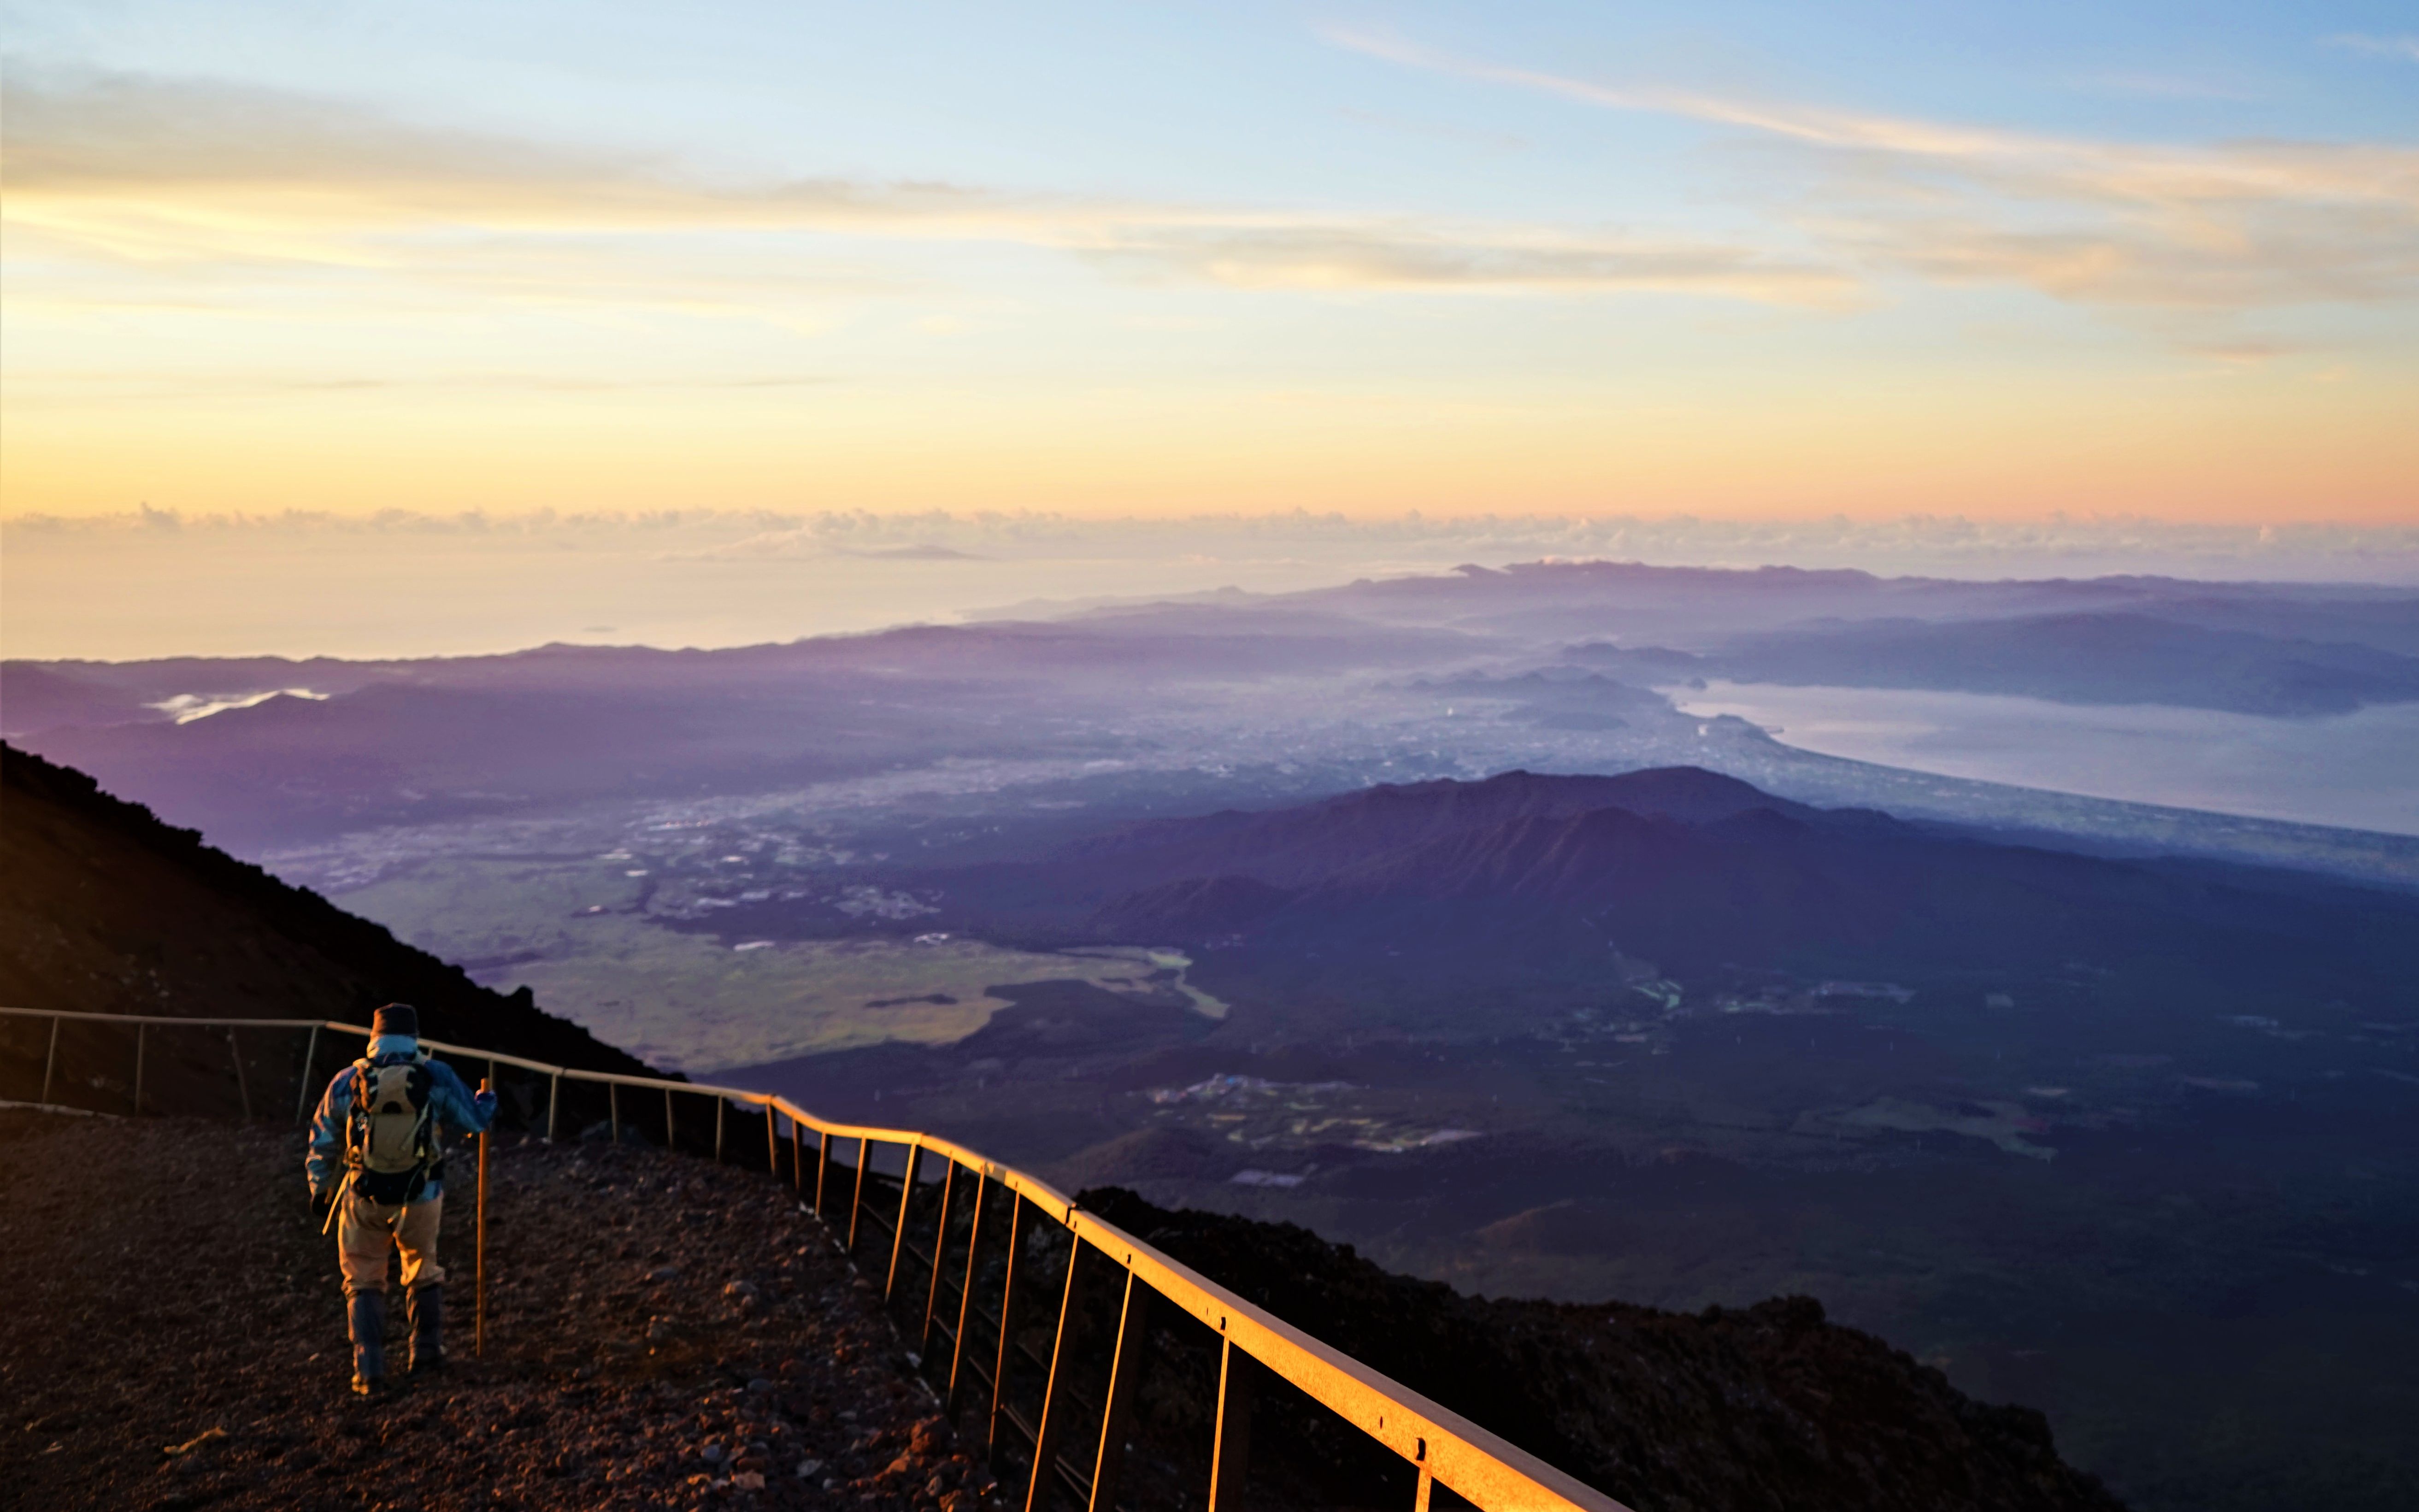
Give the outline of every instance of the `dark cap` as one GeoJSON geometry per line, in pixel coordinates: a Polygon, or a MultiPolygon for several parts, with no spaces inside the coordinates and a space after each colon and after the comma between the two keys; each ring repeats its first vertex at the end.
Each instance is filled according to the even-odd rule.
{"type": "Polygon", "coordinates": [[[379,1037],[393,1035],[418,1038],[419,1026],[416,1010],[408,1004],[391,1003],[376,1010],[373,1021],[373,1036],[379,1037]]]}

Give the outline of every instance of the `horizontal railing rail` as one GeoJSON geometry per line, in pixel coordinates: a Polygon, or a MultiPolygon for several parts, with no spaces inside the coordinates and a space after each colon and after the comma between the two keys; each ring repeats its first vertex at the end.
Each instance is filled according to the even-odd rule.
{"type": "MultiPolygon", "coordinates": [[[[1620,1503],[1229,1290],[1100,1217],[1040,1180],[933,1134],[824,1119],[774,1092],[671,1078],[587,1070],[423,1037],[422,1045],[444,1057],[533,1072],[549,1079],[545,1137],[555,1139],[563,1080],[664,1093],[667,1143],[671,1143],[673,1094],[716,1097],[716,1153],[719,1159],[732,1103],[763,1109],[769,1170],[779,1177],[780,1119],[788,1119],[793,1189],[817,1215],[832,1221],[832,1188],[853,1187],[835,1234],[854,1257],[861,1236],[878,1231],[889,1242],[882,1292],[888,1301],[900,1289],[902,1256],[928,1268],[918,1354],[938,1328],[951,1340],[942,1390],[953,1410],[975,1377],[988,1389],[994,1447],[1005,1424],[1031,1447],[1023,1507],[1040,1512],[1053,1481],[1077,1492],[1092,1512],[1112,1512],[1143,1338],[1143,1304],[1156,1296],[1194,1319],[1218,1338],[1219,1365],[1208,1507],[1234,1506],[1248,1442],[1249,1386],[1240,1384],[1240,1356],[1290,1385],[1396,1456],[1416,1473],[1415,1512],[1429,1512],[1438,1487],[1487,1512],[1630,1512],[1620,1503]],[[1032,1283],[1019,1273],[1030,1213],[1064,1230],[1071,1245],[1052,1351],[1020,1351],[1046,1373],[1038,1420],[1006,1400],[1012,1334],[1032,1283]],[[1123,1295],[1106,1392],[1078,1394],[1065,1369],[1081,1272],[1101,1263],[1123,1273],[1123,1295]],[[988,1191],[1009,1194],[1007,1264],[994,1313],[978,1308],[975,1287],[988,1191]],[[1080,1407],[1101,1430],[1089,1473],[1058,1450],[1071,1409],[1080,1407]],[[942,1199],[928,1250],[908,1241],[917,1187],[937,1184],[942,1199]],[[973,1183],[972,1216],[962,1258],[949,1254],[954,1195],[962,1180],[973,1183]],[[954,1288],[955,1325],[939,1315],[946,1265],[962,1262],[964,1281],[954,1288]],[[976,1321],[993,1329],[997,1344],[989,1362],[970,1354],[965,1335],[976,1321]],[[900,1177],[871,1171],[876,1147],[899,1147],[906,1159],[900,1177]],[[895,1213],[880,1212],[868,1180],[900,1181],[895,1213]],[[944,1162],[937,1183],[924,1175],[927,1156],[944,1162]],[[806,1134],[816,1135],[810,1199],[806,1134]]],[[[134,1111],[141,1112],[142,1038],[147,1026],[308,1031],[295,1120],[305,1116],[321,1032],[368,1037],[369,1027],[333,1020],[204,1019],[0,1007],[0,1015],[51,1021],[40,1103],[49,1103],[61,1022],[133,1025],[137,1035],[134,1111]]],[[[607,1119],[618,1143],[624,1119],[615,1095],[607,1119]]]]}

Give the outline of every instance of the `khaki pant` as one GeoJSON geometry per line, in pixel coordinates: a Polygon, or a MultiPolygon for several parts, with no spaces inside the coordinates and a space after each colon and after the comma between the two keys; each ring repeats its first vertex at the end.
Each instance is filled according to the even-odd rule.
{"type": "Polygon", "coordinates": [[[436,1257],[443,1197],[405,1204],[383,1205],[347,1192],[338,1220],[339,1260],[346,1294],[386,1291],[390,1251],[401,1251],[401,1285],[408,1290],[443,1284],[446,1275],[436,1257]]]}

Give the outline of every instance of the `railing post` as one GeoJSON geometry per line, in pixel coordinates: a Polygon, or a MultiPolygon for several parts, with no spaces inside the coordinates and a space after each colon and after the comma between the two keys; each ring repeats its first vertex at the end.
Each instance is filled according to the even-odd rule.
{"type": "Polygon", "coordinates": [[[56,1048],[61,1020],[54,1014],[50,1019],[51,1030],[41,1089],[40,1103],[49,1104],[56,1056],[56,1048]]]}
{"type": "Polygon", "coordinates": [[[134,1115],[139,1117],[142,1111],[142,1092],[144,1071],[145,1032],[146,1026],[137,1023],[135,1064],[132,1092],[134,1115]]]}
{"type": "Polygon", "coordinates": [[[826,1178],[830,1166],[832,1134],[826,1130],[819,1132],[819,1149],[817,1177],[813,1205],[814,1213],[820,1219],[825,1216],[824,1196],[826,1178]]]}
{"type": "Polygon", "coordinates": [[[965,1335],[972,1315],[972,1288],[976,1278],[983,1215],[988,1187],[988,1169],[978,1172],[970,1227],[964,1275],[962,1288],[961,1304],[952,1335],[952,1354],[944,1392],[944,1415],[954,1419],[959,1401],[958,1388],[965,1347],[965,1335]]]}
{"type": "Polygon", "coordinates": [[[302,1049],[302,1088],[294,1094],[294,1122],[301,1123],[303,1111],[311,1106],[311,1071],[319,1059],[319,1026],[314,1023],[311,1026],[311,1042],[302,1049]]]}
{"type": "Polygon", "coordinates": [[[668,1153],[676,1152],[676,1130],[672,1089],[668,1086],[664,1090],[664,1100],[666,1115],[666,1149],[668,1153]]]}
{"type": "Polygon", "coordinates": [[[944,1184],[932,1248],[927,1302],[917,1336],[917,1353],[920,1356],[929,1356],[932,1321],[937,1306],[938,1291],[942,1277],[948,1230],[950,1223],[955,1174],[958,1166],[954,1157],[946,1160],[944,1184]]]}
{"type": "Polygon", "coordinates": [[[248,1091],[248,1086],[235,1030],[231,1026],[226,1032],[239,1087],[239,1101],[244,1120],[249,1123],[253,1116],[248,1091]]]}
{"type": "Polygon", "coordinates": [[[847,1253],[854,1257],[859,1216],[863,1204],[865,1183],[870,1163],[870,1140],[861,1134],[857,1140],[858,1151],[845,1246],[847,1253]]]}
{"type": "Polygon", "coordinates": [[[1429,1468],[1424,1460],[1418,1466],[1418,1476],[1415,1493],[1413,1512],[1429,1512],[1433,1487],[1433,1478],[1429,1468]]]}
{"type": "Polygon", "coordinates": [[[618,1111],[618,1083],[609,1082],[609,1119],[611,1141],[617,1148],[620,1143],[620,1124],[618,1111]]]}
{"type": "Polygon", "coordinates": [[[723,1164],[728,1106],[728,1099],[717,1094],[716,1102],[716,1111],[715,1147],[715,1160],[717,1165],[723,1164]]]}
{"type": "Polygon", "coordinates": [[[1237,1512],[1242,1504],[1241,1489],[1248,1470],[1255,1390],[1249,1357],[1234,1348],[1231,1338],[1222,1337],[1219,1392],[1213,1438],[1211,1478],[1208,1512],[1237,1512]]]}
{"type": "Polygon", "coordinates": [[[768,1097],[764,1106],[768,1158],[768,1172],[777,1179],[778,1172],[778,1139],[776,1115],[772,1102],[768,1097]]]}
{"type": "Polygon", "coordinates": [[[906,1164],[902,1178],[902,1191],[894,1231],[894,1242],[884,1289],[885,1301],[889,1298],[897,1283],[900,1259],[904,1253],[908,1220],[922,1151],[918,1142],[911,1140],[906,1143],[906,1164]]]}
{"type": "Polygon", "coordinates": [[[792,1130],[793,1193],[803,1196],[804,1190],[803,1140],[803,1123],[793,1115],[791,1119],[792,1130]]]}
{"type": "Polygon", "coordinates": [[[1151,1288],[1134,1275],[1129,1255],[1126,1282],[1089,1497],[1089,1512],[1113,1512],[1124,1462],[1124,1443],[1142,1357],[1147,1350],[1151,1288]]]}
{"type": "Polygon", "coordinates": [[[1086,1252],[1083,1237],[1071,1231],[1071,1248],[1065,1287],[1049,1372],[1047,1376],[1040,1422],[1035,1435],[1033,1463],[1024,1512],[1042,1512],[1049,1475],[1054,1474],[1057,1443],[1071,1402],[1061,1399],[1055,1390],[1061,1369],[1069,1361],[1071,1330],[1078,1319],[1074,1306],[1086,1252]]]}
{"type": "Polygon", "coordinates": [[[549,1085],[547,1142],[550,1145],[556,1141],[560,1098],[561,1073],[557,1072],[550,1074],[549,1085]]]}
{"type": "MultiPolygon", "coordinates": [[[[485,1259],[486,1232],[486,1203],[490,1135],[483,1129],[477,1135],[477,1179],[475,1218],[474,1297],[474,1354],[483,1359],[486,1293],[485,1259]]],[[[484,1093],[492,1092],[494,1086],[491,1060],[489,1076],[483,1078],[479,1090],[484,1093]]]]}
{"type": "Polygon", "coordinates": [[[1018,1300],[1019,1263],[1022,1241],[1023,1196],[1011,1188],[1011,1216],[1007,1262],[1001,1295],[996,1359],[992,1381],[992,1400],[987,1419],[986,1454],[996,1453],[999,1424],[1006,1406],[1006,1386],[1014,1326],[1013,1307],[1018,1300]]]}

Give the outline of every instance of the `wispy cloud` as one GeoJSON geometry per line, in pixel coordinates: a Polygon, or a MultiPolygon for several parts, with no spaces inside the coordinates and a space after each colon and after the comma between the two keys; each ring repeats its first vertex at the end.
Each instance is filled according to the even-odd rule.
{"type": "Polygon", "coordinates": [[[534,371],[472,370],[438,372],[403,377],[385,375],[268,373],[237,369],[208,369],[187,372],[47,372],[31,389],[20,380],[8,400],[11,409],[38,409],[61,403],[79,405],[206,399],[214,402],[237,399],[436,392],[510,394],[583,394],[642,392],[735,392],[825,388],[846,381],[833,375],[779,373],[755,376],[697,375],[623,377],[534,371]]]}
{"type": "Polygon", "coordinates": [[[216,85],[119,76],[17,84],[8,124],[7,217],[61,260],[171,272],[187,285],[268,273],[288,289],[311,269],[424,282],[471,284],[498,297],[747,308],[767,292],[860,291],[878,275],[842,265],[817,271],[786,248],[777,262],[665,245],[701,233],[745,243],[750,236],[1010,243],[1068,252],[1125,274],[1265,289],[1514,292],[1676,291],[1780,303],[1838,303],[1852,285],[1841,272],[1734,245],[1585,227],[1428,220],[1013,192],[949,183],[811,178],[771,183],[729,180],[680,163],[422,129],[329,101],[216,85]]]}
{"type": "Polygon", "coordinates": [[[2242,337],[2234,339],[2211,341],[2195,344],[2191,349],[2203,356],[2223,363],[2244,366],[2255,366],[2284,357],[2297,354],[2305,348],[2297,344],[2267,338],[2242,337]]]}
{"type": "Polygon", "coordinates": [[[1837,305],[1852,298],[1853,284],[1836,270],[1741,249],[1546,230],[1455,229],[1404,223],[1368,224],[1178,227],[1090,251],[1096,261],[1139,272],[1205,281],[1237,287],[1397,290],[1429,289],[1705,292],[1774,302],[1837,305]]]}
{"type": "Polygon", "coordinates": [[[2069,137],[1647,86],[1621,86],[1442,54],[1388,34],[1330,30],[1334,44],[1397,64],[1552,95],[1599,108],[1678,116],[1743,129],[1759,141],[1803,156],[1799,195],[1790,213],[1837,251],[1936,281],[2012,281],[2062,299],[2111,304],[2218,310],[2313,301],[2380,302],[2419,291],[2419,149],[2383,144],[2256,141],[2189,147],[2069,137]]]}
{"type": "Polygon", "coordinates": [[[2348,51],[2419,63],[2419,35],[2379,36],[2360,34],[2339,34],[2324,39],[2325,45],[2348,51]]]}

